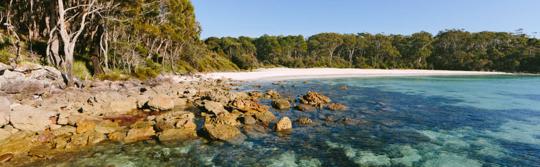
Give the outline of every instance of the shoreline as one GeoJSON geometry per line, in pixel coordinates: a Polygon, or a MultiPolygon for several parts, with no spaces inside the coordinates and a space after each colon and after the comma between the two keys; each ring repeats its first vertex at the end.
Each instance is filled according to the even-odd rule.
{"type": "Polygon", "coordinates": [[[498,72],[472,71],[461,71],[439,70],[423,70],[401,69],[372,69],[332,68],[264,68],[251,71],[237,72],[214,72],[201,74],[203,78],[212,79],[229,79],[243,81],[257,81],[255,80],[273,81],[297,79],[307,79],[330,78],[354,78],[377,77],[397,77],[420,76],[469,76],[492,75],[511,75],[514,73],[498,72]]]}

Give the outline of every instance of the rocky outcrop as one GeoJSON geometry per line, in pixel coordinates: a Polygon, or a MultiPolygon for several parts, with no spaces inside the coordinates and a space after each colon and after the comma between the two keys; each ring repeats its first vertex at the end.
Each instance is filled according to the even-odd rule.
{"type": "Polygon", "coordinates": [[[36,108],[24,105],[15,105],[10,112],[10,123],[16,128],[21,130],[32,131],[40,131],[44,130],[48,128],[52,128],[56,123],[56,117],[57,113],[49,111],[42,111],[36,108]]]}
{"type": "Polygon", "coordinates": [[[288,100],[282,99],[276,99],[278,100],[273,100],[272,103],[272,107],[273,107],[277,109],[282,110],[289,109],[291,106],[290,102],[288,100]]]}
{"type": "Polygon", "coordinates": [[[10,66],[0,63],[0,90],[5,92],[9,94],[16,94],[18,93],[26,95],[42,94],[48,90],[53,89],[57,89],[65,87],[61,73],[61,72],[52,67],[38,65],[38,64],[29,63],[25,63],[18,65],[14,68],[10,66]]]}
{"type": "Polygon", "coordinates": [[[284,117],[282,118],[278,121],[276,125],[275,130],[279,132],[285,131],[289,131],[292,130],[292,124],[291,120],[287,117],[284,117]]]}
{"type": "Polygon", "coordinates": [[[313,105],[321,107],[325,104],[331,102],[330,98],[319,93],[311,91],[310,91],[305,95],[303,96],[299,99],[302,104],[306,104],[313,105]]]}

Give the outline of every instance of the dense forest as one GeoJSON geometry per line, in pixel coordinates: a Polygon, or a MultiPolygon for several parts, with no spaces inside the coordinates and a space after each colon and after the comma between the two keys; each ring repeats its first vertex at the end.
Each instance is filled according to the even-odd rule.
{"type": "Polygon", "coordinates": [[[445,30],[435,35],[425,32],[421,32],[410,35],[395,35],[362,33],[356,34],[321,33],[309,37],[299,36],[273,36],[265,35],[257,38],[243,37],[229,37],[200,39],[201,28],[195,18],[194,8],[189,0],[112,0],[108,1],[88,0],[3,0],[0,4],[0,62],[7,64],[31,62],[54,66],[62,70],[68,78],[86,78],[119,79],[129,76],[134,76],[142,79],[155,76],[162,72],[180,74],[198,71],[209,71],[249,69],[274,66],[298,67],[381,68],[385,69],[392,68],[501,71],[516,72],[540,72],[540,40],[522,33],[494,32],[484,32],[472,33],[461,30],[445,30]]]}
{"type": "Polygon", "coordinates": [[[434,36],[426,32],[421,32],[410,35],[392,35],[361,33],[355,34],[321,33],[306,38],[302,36],[273,36],[265,35],[257,38],[241,37],[236,38],[228,37],[218,38],[212,37],[205,40],[207,47],[211,50],[230,59],[242,69],[248,69],[265,66],[307,67],[374,68],[388,69],[392,68],[415,69],[467,70],[488,71],[527,72],[540,73],[540,39],[532,38],[522,33],[492,32],[484,32],[472,33],[462,30],[445,30],[434,36]]]}

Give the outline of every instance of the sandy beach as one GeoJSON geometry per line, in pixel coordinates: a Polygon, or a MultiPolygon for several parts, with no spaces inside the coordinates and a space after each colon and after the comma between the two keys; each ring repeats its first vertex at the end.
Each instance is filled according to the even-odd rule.
{"type": "Polygon", "coordinates": [[[219,72],[202,74],[204,78],[217,79],[221,79],[226,78],[236,80],[250,81],[259,80],[280,80],[301,79],[324,78],[336,78],[359,77],[382,77],[405,76],[458,76],[481,75],[506,75],[511,73],[497,72],[469,71],[459,71],[437,70],[422,70],[388,69],[349,69],[327,68],[268,68],[266,69],[259,69],[248,72],[219,72]]]}

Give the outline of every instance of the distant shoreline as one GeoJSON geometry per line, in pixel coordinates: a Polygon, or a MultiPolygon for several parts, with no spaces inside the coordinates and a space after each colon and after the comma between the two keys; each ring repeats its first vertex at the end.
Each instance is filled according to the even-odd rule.
{"type": "Polygon", "coordinates": [[[261,69],[257,69],[252,71],[236,72],[215,72],[202,74],[203,78],[214,79],[229,79],[243,81],[249,81],[264,80],[269,81],[299,79],[335,78],[364,77],[390,77],[413,76],[467,76],[490,75],[511,75],[514,73],[498,72],[472,71],[461,71],[439,70],[427,70],[405,69],[359,69],[347,68],[343,69],[339,68],[265,68],[261,69]]]}

